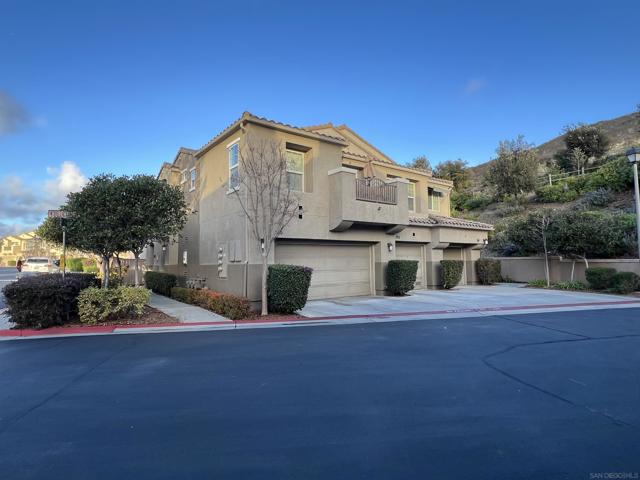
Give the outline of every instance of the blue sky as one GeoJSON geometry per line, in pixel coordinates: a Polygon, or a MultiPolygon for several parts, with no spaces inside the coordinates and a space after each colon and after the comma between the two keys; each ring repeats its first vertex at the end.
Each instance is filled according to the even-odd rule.
{"type": "Polygon", "coordinates": [[[199,147],[245,111],[301,126],[329,122],[346,123],[400,163],[425,153],[433,163],[461,157],[473,165],[490,159],[499,141],[523,133],[530,142],[540,143],[558,134],[567,123],[599,121],[632,112],[640,100],[639,1],[436,1],[296,2],[247,0],[243,2],[147,1],[58,1],[0,0],[0,235],[35,225],[47,207],[64,199],[65,190],[77,188],[86,178],[101,172],[156,174],[163,161],[171,161],[180,146],[199,147]]]}

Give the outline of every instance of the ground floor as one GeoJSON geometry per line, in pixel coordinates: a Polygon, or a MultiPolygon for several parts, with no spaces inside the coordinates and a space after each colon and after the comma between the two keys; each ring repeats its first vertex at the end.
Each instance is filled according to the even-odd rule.
{"type": "Polygon", "coordinates": [[[640,308],[518,315],[502,314],[408,322],[148,335],[129,335],[0,342],[0,387],[12,395],[0,397],[0,470],[5,478],[115,478],[157,479],[186,477],[343,479],[362,478],[632,478],[640,469],[637,434],[640,416],[637,406],[637,374],[640,364],[640,308]]]}

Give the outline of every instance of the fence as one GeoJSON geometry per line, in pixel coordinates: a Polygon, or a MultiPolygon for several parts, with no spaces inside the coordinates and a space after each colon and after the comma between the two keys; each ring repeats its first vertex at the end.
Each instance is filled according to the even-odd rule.
{"type": "Polygon", "coordinates": [[[589,172],[594,171],[600,168],[599,166],[595,166],[591,167],[582,167],[581,169],[575,170],[569,172],[565,172],[557,174],[549,174],[542,176],[538,177],[537,182],[538,186],[549,185],[553,185],[554,182],[559,182],[573,176],[584,175],[589,172]]]}

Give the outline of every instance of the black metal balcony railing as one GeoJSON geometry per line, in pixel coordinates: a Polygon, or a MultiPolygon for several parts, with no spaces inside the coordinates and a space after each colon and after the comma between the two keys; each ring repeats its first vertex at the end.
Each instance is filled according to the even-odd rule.
{"type": "Polygon", "coordinates": [[[356,179],[356,200],[395,205],[397,204],[397,189],[396,185],[388,184],[384,180],[377,178],[366,178],[362,179],[356,179]]]}

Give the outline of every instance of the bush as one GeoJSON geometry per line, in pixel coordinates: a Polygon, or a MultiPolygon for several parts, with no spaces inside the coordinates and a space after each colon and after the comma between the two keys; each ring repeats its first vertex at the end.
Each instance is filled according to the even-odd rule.
{"type": "Polygon", "coordinates": [[[120,318],[132,316],[139,316],[143,314],[145,305],[149,302],[150,296],[150,290],[143,288],[121,286],[116,288],[103,289],[91,287],[83,290],[78,297],[78,309],[81,322],[86,324],[93,325],[120,318]]]}
{"type": "Polygon", "coordinates": [[[474,194],[467,192],[457,192],[454,190],[451,194],[451,203],[452,209],[459,211],[482,209],[491,204],[493,200],[490,196],[479,194],[474,194]]]}
{"type": "Polygon", "coordinates": [[[535,192],[537,201],[544,203],[569,202],[577,199],[579,195],[578,191],[571,189],[565,184],[557,184],[553,185],[547,185],[537,188],[535,192]]]}
{"type": "Polygon", "coordinates": [[[70,258],[67,262],[67,267],[69,271],[74,272],[82,272],[84,271],[83,262],[81,258],[70,258]]]}
{"type": "Polygon", "coordinates": [[[146,287],[156,293],[166,296],[171,296],[171,289],[177,285],[177,276],[169,273],[150,271],[144,273],[144,279],[146,287]]]}
{"type": "Polygon", "coordinates": [[[547,288],[547,281],[543,279],[539,279],[535,280],[532,280],[528,282],[528,286],[535,288],[547,288]]]}
{"type": "Polygon", "coordinates": [[[592,288],[596,290],[604,290],[612,287],[612,280],[617,271],[613,268],[597,267],[591,267],[586,269],[585,274],[587,280],[592,288]]]}
{"type": "Polygon", "coordinates": [[[225,293],[220,293],[209,290],[199,290],[182,287],[173,287],[171,290],[171,297],[182,302],[195,305],[206,309],[233,320],[239,320],[248,317],[251,311],[250,301],[247,298],[225,293]]]}
{"type": "Polygon", "coordinates": [[[611,286],[610,290],[616,293],[625,294],[631,293],[637,290],[640,290],[640,277],[636,274],[632,272],[618,272],[614,274],[611,280],[611,286]]]}
{"type": "Polygon", "coordinates": [[[632,168],[627,161],[626,157],[622,156],[603,165],[594,173],[590,177],[588,190],[596,190],[600,188],[607,188],[615,192],[620,192],[629,189],[633,183],[633,177],[632,168]]]}
{"type": "Polygon", "coordinates": [[[443,287],[446,289],[450,289],[456,286],[460,281],[462,277],[463,267],[463,260],[443,260],[439,263],[441,263],[442,269],[442,273],[443,287]]]}
{"type": "Polygon", "coordinates": [[[268,267],[267,287],[268,301],[268,308],[270,312],[290,314],[303,308],[306,303],[313,270],[309,267],[281,264],[275,264],[268,267]]]}
{"type": "Polygon", "coordinates": [[[388,263],[386,275],[387,275],[387,290],[394,295],[404,295],[409,291],[414,289],[418,266],[418,261],[414,260],[390,260],[388,263]]]}
{"type": "Polygon", "coordinates": [[[18,328],[46,328],[63,324],[75,319],[77,315],[77,298],[81,291],[89,287],[98,286],[99,282],[94,275],[82,274],[67,274],[63,281],[61,273],[35,276],[27,276],[5,286],[3,290],[8,308],[8,315],[18,328]]]}
{"type": "Polygon", "coordinates": [[[579,291],[587,289],[587,285],[580,281],[567,281],[561,282],[553,285],[553,287],[558,289],[565,290],[577,290],[579,291]]]}
{"type": "Polygon", "coordinates": [[[476,268],[480,283],[484,285],[488,285],[502,281],[501,270],[501,263],[499,260],[486,258],[480,258],[476,263],[476,268]]]}
{"type": "Polygon", "coordinates": [[[613,199],[613,194],[609,189],[605,188],[597,188],[599,189],[586,193],[580,200],[576,206],[577,208],[586,209],[593,207],[605,207],[609,205],[613,199]]]}

